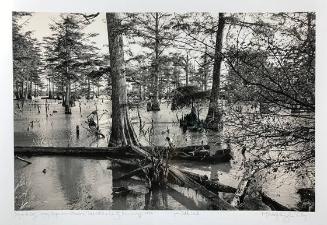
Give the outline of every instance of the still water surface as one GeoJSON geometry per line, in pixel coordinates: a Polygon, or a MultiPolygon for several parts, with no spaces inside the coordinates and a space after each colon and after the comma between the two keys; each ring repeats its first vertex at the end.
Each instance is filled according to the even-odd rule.
{"type": "MultiPolygon", "coordinates": [[[[27,166],[24,162],[15,159],[15,196],[17,209],[25,203],[23,209],[208,209],[208,205],[205,199],[194,191],[190,189],[172,186],[165,190],[149,193],[143,181],[135,179],[113,183],[112,178],[122,173],[118,168],[113,166],[111,161],[107,159],[51,156],[30,157],[32,164],[27,166]],[[118,195],[114,194],[113,187],[127,186],[132,191],[126,194],[118,195]]],[[[111,122],[110,116],[111,102],[107,100],[89,101],[81,100],[81,111],[78,102],[72,109],[72,115],[66,115],[59,101],[48,101],[49,107],[47,117],[43,99],[38,101],[41,105],[39,114],[37,105],[26,103],[23,110],[19,110],[15,102],[15,119],[14,123],[15,131],[15,146],[107,146],[111,122]],[[86,117],[97,108],[100,116],[100,129],[106,138],[98,139],[87,130],[86,117]],[[75,131],[77,124],[80,128],[80,134],[78,138],[75,131]]],[[[223,134],[212,132],[183,132],[177,123],[178,119],[190,111],[190,109],[171,111],[169,104],[163,103],[159,112],[148,112],[144,109],[140,109],[142,124],[142,133],[139,128],[139,117],[136,109],[130,110],[130,117],[142,145],[167,145],[164,138],[168,136],[172,138],[176,146],[209,144],[213,150],[223,134]]],[[[178,167],[204,175],[205,174],[210,178],[219,178],[220,183],[236,187],[242,174],[242,169],[240,165],[240,155],[232,150],[234,159],[227,163],[213,164],[198,162],[186,162],[182,161],[174,162],[178,167]]],[[[285,177],[281,174],[279,179],[263,184],[263,190],[278,201],[290,207],[295,207],[300,198],[296,193],[298,184],[294,174],[289,174],[285,177]]],[[[200,110],[200,118],[204,119],[207,110],[200,110]]]]}

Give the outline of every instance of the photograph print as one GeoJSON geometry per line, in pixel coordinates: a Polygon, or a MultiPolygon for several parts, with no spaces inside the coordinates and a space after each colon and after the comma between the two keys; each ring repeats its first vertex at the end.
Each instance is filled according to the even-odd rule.
{"type": "Polygon", "coordinates": [[[315,211],[315,62],[316,18],[313,12],[240,13],[218,12],[186,13],[164,12],[130,13],[121,12],[69,13],[30,12],[14,11],[12,15],[14,138],[14,205],[16,211],[27,210],[208,210],[315,211]]]}

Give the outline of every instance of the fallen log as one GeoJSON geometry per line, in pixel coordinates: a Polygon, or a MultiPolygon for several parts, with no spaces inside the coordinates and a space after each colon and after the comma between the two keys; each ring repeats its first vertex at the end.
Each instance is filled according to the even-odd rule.
{"type": "Polygon", "coordinates": [[[129,168],[134,169],[139,166],[139,163],[136,163],[138,162],[132,159],[124,159],[114,158],[106,157],[106,158],[114,163],[118,164],[124,168],[129,168]]]}
{"type": "Polygon", "coordinates": [[[215,193],[221,192],[230,193],[234,193],[236,192],[236,188],[213,181],[209,180],[208,179],[206,176],[202,176],[198,174],[191,172],[183,170],[179,170],[193,179],[200,184],[204,186],[209,190],[215,193]]]}
{"type": "Polygon", "coordinates": [[[213,153],[212,154],[213,150],[210,150],[210,146],[206,145],[202,145],[204,146],[199,146],[196,148],[186,148],[180,149],[182,148],[177,148],[174,150],[175,154],[175,158],[178,159],[190,160],[207,162],[211,163],[220,162],[225,162],[229,161],[232,157],[231,156],[231,152],[230,148],[219,148],[213,153]]]}
{"type": "Polygon", "coordinates": [[[173,155],[173,159],[186,160],[195,161],[199,161],[211,163],[226,162],[227,162],[231,159],[230,150],[227,150],[223,152],[225,153],[220,154],[208,155],[204,156],[198,155],[191,155],[183,153],[177,154],[174,157],[173,155]]]}
{"type": "Polygon", "coordinates": [[[113,187],[113,194],[112,192],[113,197],[124,196],[132,192],[132,191],[125,187],[113,187]]]}
{"type": "MultiPolygon", "coordinates": [[[[192,178],[185,174],[177,168],[173,166],[169,166],[168,171],[168,180],[170,180],[181,186],[185,186],[191,188],[196,191],[197,191],[207,199],[209,200],[210,204],[210,206],[214,208],[214,209],[227,210],[235,210],[237,209],[223,199],[222,199],[216,194],[212,192],[207,189],[202,185],[193,180],[192,178]]],[[[132,146],[132,150],[136,152],[145,158],[151,161],[154,157],[148,152],[141,148],[137,146],[132,146]]]]}
{"type": "Polygon", "coordinates": [[[142,148],[138,146],[133,145],[132,147],[131,145],[131,150],[135,152],[136,154],[141,156],[149,160],[153,157],[151,155],[147,150],[146,152],[145,147],[142,147],[142,148]]]}
{"type": "Polygon", "coordinates": [[[269,206],[272,210],[281,211],[293,211],[293,209],[291,209],[279,203],[273,199],[271,198],[263,192],[260,192],[262,198],[262,202],[269,206]]]}
{"type": "Polygon", "coordinates": [[[28,164],[32,164],[33,163],[20,157],[16,155],[15,154],[15,158],[24,162],[28,164]]]}
{"type": "MultiPolygon", "coordinates": [[[[54,147],[34,146],[15,146],[14,149],[15,153],[25,154],[42,155],[42,154],[47,155],[55,154],[59,155],[63,154],[64,155],[71,155],[86,154],[84,155],[93,154],[108,154],[108,152],[111,154],[117,154],[122,152],[122,150],[126,150],[130,152],[128,153],[133,153],[130,146],[112,147],[54,147]]],[[[202,146],[187,146],[185,147],[176,147],[175,150],[179,152],[180,151],[193,151],[202,148],[202,146]]],[[[168,148],[164,146],[151,147],[153,146],[142,146],[142,152],[150,150],[152,148],[160,150],[164,150],[168,148]]],[[[203,147],[206,149],[210,149],[210,147],[206,145],[204,146],[203,147]]]]}
{"type": "Polygon", "coordinates": [[[247,168],[241,180],[235,193],[235,195],[231,203],[232,206],[237,208],[241,207],[240,206],[243,202],[245,195],[250,183],[250,180],[255,173],[257,171],[253,170],[250,171],[250,168],[247,168]]]}
{"type": "Polygon", "coordinates": [[[198,192],[207,199],[208,199],[210,203],[210,207],[220,210],[237,210],[237,209],[227,202],[219,197],[217,194],[212,192],[207,189],[202,185],[198,183],[179,170],[179,169],[173,166],[169,166],[169,175],[168,179],[175,181],[175,183],[181,186],[188,187],[198,192]]]}
{"type": "MultiPolygon", "coordinates": [[[[179,169],[181,172],[190,177],[200,184],[204,186],[209,190],[215,193],[221,192],[230,193],[234,193],[236,192],[236,188],[226,185],[220,183],[220,182],[208,180],[209,179],[205,176],[204,176],[191,172],[180,169],[179,169]]],[[[140,165],[135,161],[130,160],[126,160],[107,158],[109,159],[116,163],[117,163],[123,166],[123,167],[132,168],[136,168],[140,165]]]]}
{"type": "MultiPolygon", "coordinates": [[[[134,152],[131,146],[113,147],[53,147],[31,146],[15,146],[14,149],[15,154],[31,156],[44,155],[59,155],[82,156],[100,156],[105,156],[113,158],[144,158],[144,154],[147,154],[150,149],[155,149],[159,151],[163,151],[169,147],[160,146],[158,147],[145,146],[141,148],[135,146],[134,152]]],[[[230,151],[227,150],[217,151],[216,154],[207,157],[191,156],[182,156],[178,153],[183,152],[187,153],[189,152],[196,151],[199,149],[211,149],[208,145],[195,146],[177,147],[173,151],[177,153],[173,155],[172,159],[181,160],[179,159],[186,160],[203,161],[215,163],[220,162],[224,162],[230,159],[230,151]]]]}
{"type": "Polygon", "coordinates": [[[114,178],[113,181],[117,181],[119,180],[131,178],[131,177],[139,175],[145,173],[143,172],[145,168],[146,169],[149,168],[153,165],[149,164],[140,168],[138,168],[127,173],[117,178],[114,178]]]}
{"type": "MultiPolygon", "coordinates": [[[[200,161],[212,163],[225,162],[230,160],[231,158],[231,150],[229,149],[221,149],[217,150],[214,154],[207,155],[195,154],[193,153],[203,150],[210,150],[210,146],[208,145],[198,145],[200,146],[195,146],[175,147],[173,150],[174,154],[172,154],[172,159],[179,160],[185,160],[200,161]]],[[[143,145],[141,149],[139,147],[135,146],[135,147],[140,149],[135,149],[138,155],[140,151],[144,151],[149,152],[151,149],[157,151],[163,151],[169,147],[161,146],[144,146],[143,145]]]]}
{"type": "Polygon", "coordinates": [[[81,156],[99,156],[118,157],[122,157],[131,158],[136,156],[136,155],[129,151],[130,147],[129,146],[119,147],[114,147],[110,148],[106,147],[55,147],[30,146],[27,147],[23,146],[15,146],[14,149],[15,154],[26,155],[30,156],[45,155],[58,155],[81,156]]]}
{"type": "Polygon", "coordinates": [[[184,206],[188,209],[191,210],[198,210],[202,209],[194,202],[194,200],[186,196],[174,189],[172,185],[168,184],[167,187],[167,194],[169,194],[174,200],[178,202],[184,206]]]}
{"type": "MultiPolygon", "coordinates": [[[[114,158],[115,157],[119,158],[122,157],[142,158],[151,161],[155,158],[145,149],[150,148],[150,147],[127,146],[110,148],[106,147],[101,148],[85,147],[23,147],[15,146],[14,150],[15,154],[30,155],[64,155],[87,156],[105,156],[114,158]]],[[[223,210],[235,210],[237,209],[222,199],[215,193],[214,193],[193,179],[186,173],[184,173],[177,168],[170,165],[168,175],[176,181],[180,181],[177,184],[191,188],[203,195],[210,202],[212,207],[223,210]]],[[[194,150],[199,148],[199,146],[193,146],[194,150]]],[[[192,147],[188,145],[187,150],[188,150],[192,147]]],[[[180,149],[185,149],[185,146],[180,149]]]]}

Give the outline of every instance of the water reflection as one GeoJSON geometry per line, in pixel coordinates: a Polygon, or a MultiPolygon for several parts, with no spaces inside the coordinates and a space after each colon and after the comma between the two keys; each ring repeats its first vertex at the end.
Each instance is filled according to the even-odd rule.
{"type": "MultiPolygon", "coordinates": [[[[109,136],[111,124],[111,102],[106,99],[103,103],[101,100],[89,101],[81,100],[81,112],[78,105],[72,108],[72,115],[64,115],[64,109],[59,101],[53,100],[48,100],[49,108],[47,117],[44,104],[46,100],[40,100],[36,102],[27,101],[24,105],[24,111],[19,110],[15,100],[14,130],[15,146],[95,146],[104,147],[108,145],[109,136]],[[98,139],[87,130],[86,117],[97,108],[100,116],[99,126],[101,131],[105,138],[98,139]],[[77,124],[80,129],[79,139],[75,134],[77,124]],[[38,114],[38,109],[35,104],[39,104],[40,110],[38,114]],[[33,127],[30,126],[33,121],[33,127]]],[[[202,143],[206,145],[209,141],[207,136],[212,136],[212,142],[216,142],[217,136],[214,132],[205,133],[189,132],[183,133],[178,123],[178,119],[187,113],[189,113],[189,109],[185,109],[173,111],[170,110],[170,106],[162,103],[160,112],[147,112],[145,108],[139,108],[142,119],[142,133],[140,129],[139,119],[137,115],[137,109],[130,109],[130,115],[131,121],[140,140],[143,145],[149,145],[149,142],[158,145],[167,145],[165,137],[170,136],[176,146],[194,145],[202,143]],[[154,134],[150,138],[148,134],[154,134]]],[[[202,110],[200,114],[201,119],[205,119],[206,111],[202,110]]]]}
{"type": "MultiPolygon", "coordinates": [[[[24,209],[44,210],[65,209],[166,209],[206,209],[206,201],[193,190],[173,185],[165,189],[149,191],[142,180],[131,179],[113,183],[112,178],[114,173],[121,173],[119,168],[112,170],[112,166],[110,160],[96,159],[90,159],[75,157],[33,157],[29,159],[33,164],[25,167],[23,162],[15,160],[15,186],[18,185],[21,179],[27,178],[29,180],[23,190],[17,189],[14,196],[21,196],[23,191],[30,190],[30,195],[24,200],[28,203],[24,209]],[[113,193],[113,189],[119,187],[124,187],[126,191],[122,191],[118,193],[113,193]]],[[[20,208],[16,205],[16,210],[20,208]]]]}
{"type": "Polygon", "coordinates": [[[80,182],[84,180],[82,176],[82,173],[83,167],[81,164],[81,160],[76,160],[69,158],[56,158],[54,159],[57,169],[58,173],[57,174],[59,183],[61,187],[61,189],[69,205],[73,205],[77,200],[81,198],[83,189],[82,191],[81,189],[85,186],[82,186],[80,182]]]}
{"type": "MultiPolygon", "coordinates": [[[[112,170],[110,160],[90,159],[75,157],[33,157],[31,165],[27,166],[22,162],[15,160],[15,187],[23,180],[27,181],[24,189],[18,188],[14,196],[19,197],[28,189],[28,204],[27,209],[207,209],[206,201],[193,190],[174,186],[161,190],[149,192],[144,183],[133,179],[122,182],[112,182],[112,178],[119,176],[120,170],[112,170]],[[113,193],[113,187],[125,187],[132,191],[118,194],[113,193]],[[46,168],[46,173],[41,172],[46,168]]],[[[72,115],[64,115],[64,109],[58,101],[49,101],[50,105],[49,115],[46,117],[44,105],[41,105],[40,114],[36,106],[26,104],[22,113],[15,108],[15,145],[20,146],[107,146],[111,123],[110,112],[110,101],[82,102],[81,113],[78,107],[72,107],[72,115]],[[86,118],[95,108],[95,103],[101,113],[100,124],[100,129],[106,137],[102,139],[98,139],[87,131],[85,123],[86,118]],[[76,125],[80,125],[80,134],[78,139],[75,132],[76,125]]],[[[178,123],[178,119],[184,114],[189,113],[189,109],[171,111],[169,106],[162,104],[160,112],[148,112],[144,109],[139,109],[146,134],[140,132],[136,109],[130,110],[130,117],[142,144],[166,145],[165,137],[169,136],[176,146],[207,144],[211,146],[212,153],[216,148],[222,148],[219,144],[223,133],[209,132],[183,132],[178,123]],[[149,140],[150,131],[154,134],[149,140]]],[[[207,175],[209,179],[218,180],[224,184],[237,187],[242,171],[239,166],[240,155],[234,150],[234,160],[228,163],[212,164],[200,162],[178,161],[173,162],[177,167],[203,175],[207,175]]],[[[299,196],[296,194],[297,180],[288,178],[298,176],[295,174],[289,175],[283,180],[282,174],[278,174],[277,178],[269,177],[263,184],[263,190],[283,204],[293,208],[299,200],[299,196]]],[[[207,111],[201,110],[200,118],[204,119],[207,111]]]]}
{"type": "MultiPolygon", "coordinates": [[[[17,186],[20,180],[26,178],[29,180],[26,189],[31,191],[28,201],[28,208],[37,209],[110,209],[112,205],[112,176],[111,171],[106,169],[111,163],[107,160],[86,159],[73,157],[33,157],[28,159],[33,163],[25,168],[22,162],[15,160],[15,186],[17,186]]],[[[22,193],[15,193],[16,197],[22,193]]]]}

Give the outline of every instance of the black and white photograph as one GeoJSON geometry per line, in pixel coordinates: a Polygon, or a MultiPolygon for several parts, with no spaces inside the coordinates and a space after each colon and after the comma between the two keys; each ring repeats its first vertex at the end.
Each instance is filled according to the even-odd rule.
{"type": "Polygon", "coordinates": [[[316,12],[310,11],[251,12],[241,13],[213,10],[215,11],[195,12],[153,11],[117,12],[73,12],[12,11],[12,90],[14,137],[14,211],[55,210],[198,210],[293,211],[315,212],[315,151],[316,12]]]}

